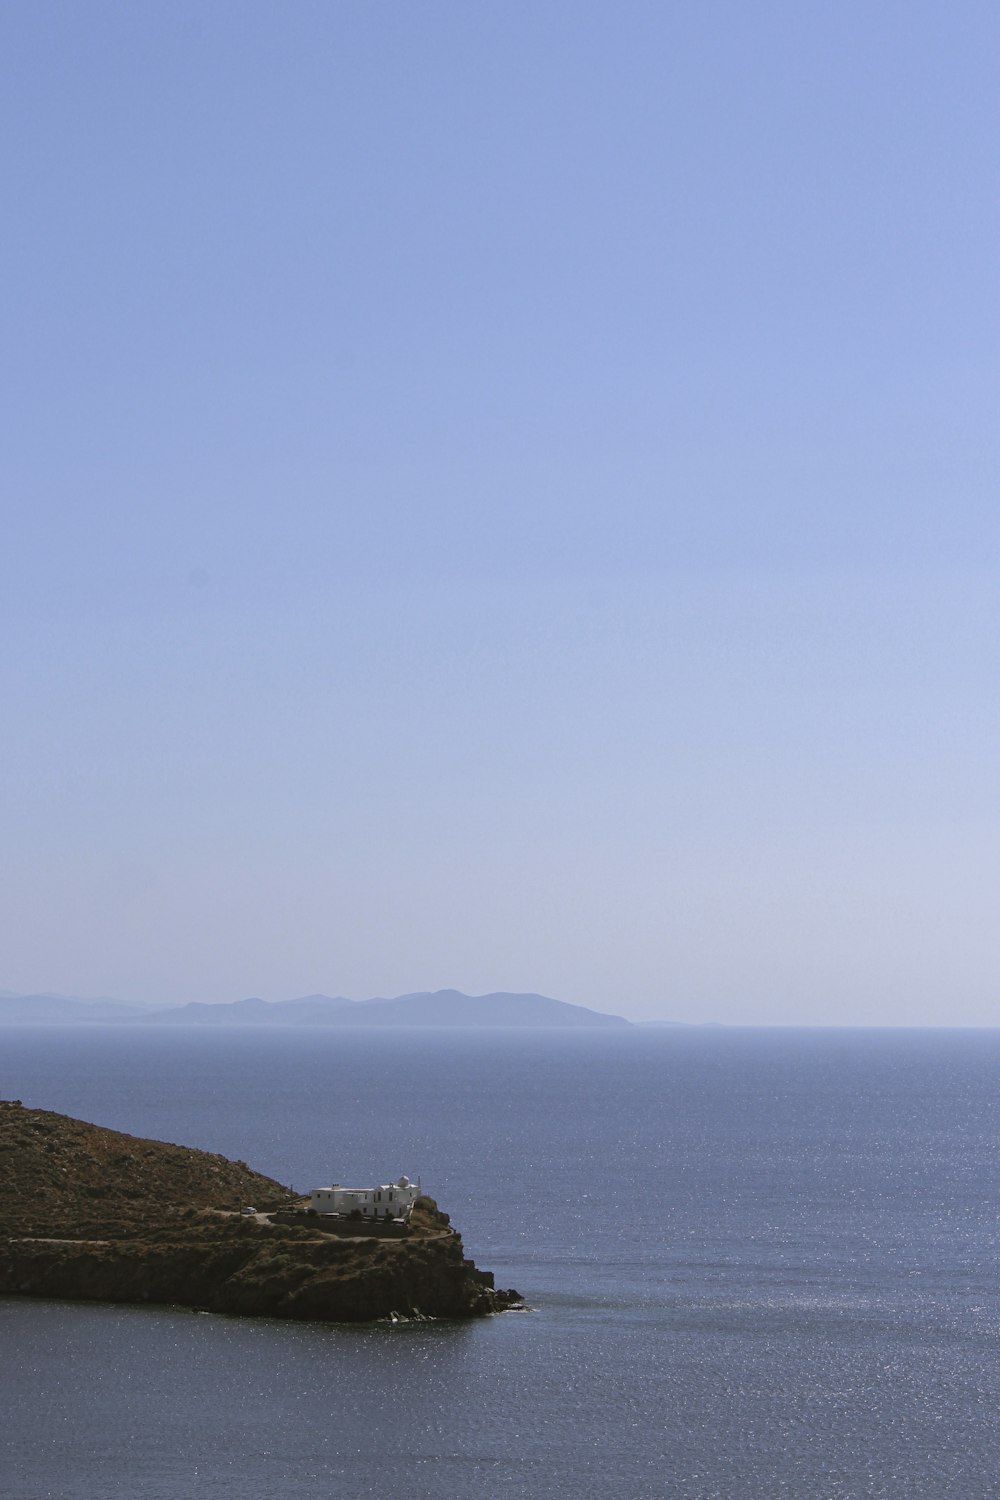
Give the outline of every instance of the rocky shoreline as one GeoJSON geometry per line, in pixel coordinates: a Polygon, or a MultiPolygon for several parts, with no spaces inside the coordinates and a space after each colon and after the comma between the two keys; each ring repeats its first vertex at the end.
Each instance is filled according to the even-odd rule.
{"type": "Polygon", "coordinates": [[[0,1295],[180,1305],[218,1313],[348,1322],[411,1317],[473,1318],[521,1304],[518,1293],[495,1289],[491,1273],[478,1270],[464,1254],[461,1238],[429,1197],[416,1200],[404,1238],[330,1236],[307,1224],[272,1222],[270,1215],[297,1202],[292,1190],[215,1154],[133,1137],[14,1102],[0,1102],[0,1295]],[[239,1213],[248,1201],[262,1211],[252,1218],[239,1213]]]}

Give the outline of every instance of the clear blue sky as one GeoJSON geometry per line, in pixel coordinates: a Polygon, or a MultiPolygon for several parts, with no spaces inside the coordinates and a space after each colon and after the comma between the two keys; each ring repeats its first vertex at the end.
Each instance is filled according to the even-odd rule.
{"type": "Polygon", "coordinates": [[[1,17],[3,460],[0,986],[175,1001],[440,988],[533,989],[640,1017],[735,1021],[998,1023],[999,479],[1000,10],[993,4],[504,0],[500,3],[32,3],[1,17]]]}

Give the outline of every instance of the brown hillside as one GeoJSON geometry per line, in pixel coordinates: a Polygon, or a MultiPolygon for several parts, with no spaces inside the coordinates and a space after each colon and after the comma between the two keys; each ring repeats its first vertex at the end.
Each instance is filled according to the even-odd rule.
{"type": "Polygon", "coordinates": [[[76,1234],[113,1227],[120,1231],[174,1219],[183,1209],[237,1209],[246,1204],[268,1209],[294,1200],[291,1190],[241,1164],[216,1154],[125,1134],[49,1112],[26,1108],[18,1102],[0,1101],[0,1234],[76,1234]]]}

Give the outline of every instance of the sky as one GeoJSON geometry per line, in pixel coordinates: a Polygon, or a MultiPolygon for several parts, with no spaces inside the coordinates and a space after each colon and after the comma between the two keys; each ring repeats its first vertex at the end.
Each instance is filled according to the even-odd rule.
{"type": "Polygon", "coordinates": [[[998,287],[1000,10],[992,3],[577,0],[426,0],[422,3],[38,0],[0,13],[2,520],[0,559],[0,987],[165,1002],[437,989],[532,990],[637,1018],[740,1023],[991,1025],[1000,1023],[1000,953],[995,938],[1000,830],[998,287]]]}

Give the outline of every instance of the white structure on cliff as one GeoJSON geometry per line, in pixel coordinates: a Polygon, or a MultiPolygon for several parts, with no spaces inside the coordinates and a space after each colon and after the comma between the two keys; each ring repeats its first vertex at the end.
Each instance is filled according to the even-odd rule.
{"type": "Polygon", "coordinates": [[[356,1211],[366,1217],[402,1218],[408,1215],[413,1203],[420,1193],[419,1179],[415,1185],[404,1175],[396,1182],[368,1188],[347,1188],[337,1184],[313,1190],[310,1196],[310,1209],[321,1214],[333,1214],[346,1215],[356,1211]]]}

